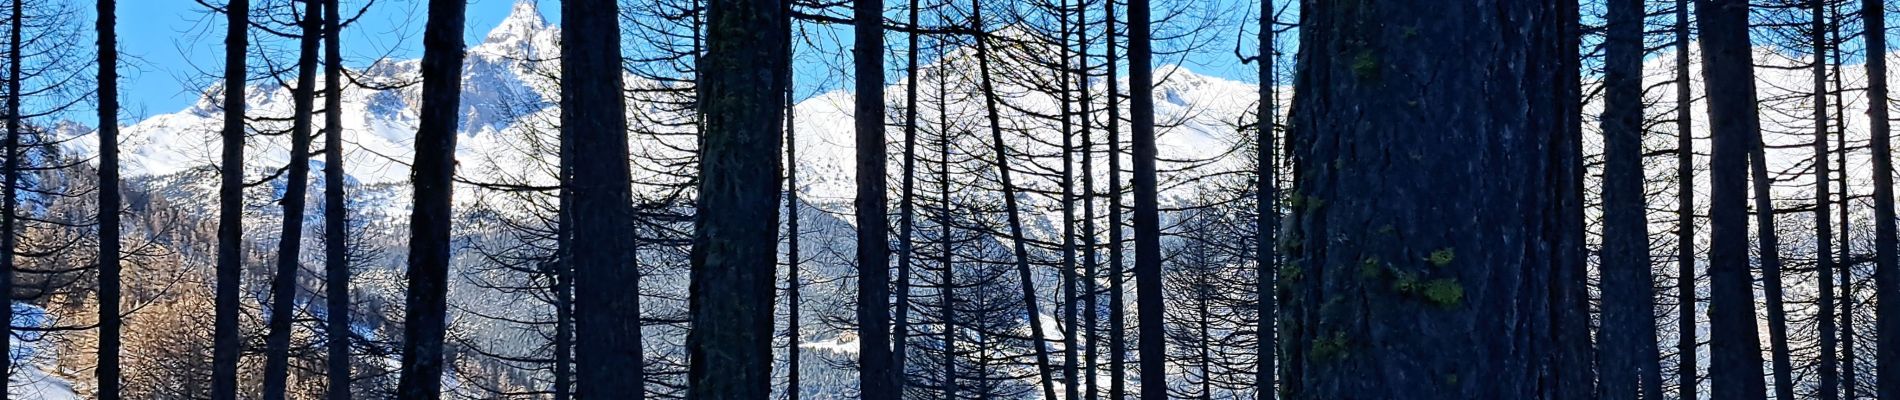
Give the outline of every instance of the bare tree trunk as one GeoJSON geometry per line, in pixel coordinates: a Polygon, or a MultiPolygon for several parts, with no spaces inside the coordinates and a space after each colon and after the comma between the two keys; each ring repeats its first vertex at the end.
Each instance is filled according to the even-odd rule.
{"type": "MultiPolygon", "coordinates": [[[[221,174],[215,304],[213,378],[213,400],[237,400],[237,372],[242,346],[239,322],[241,277],[243,271],[242,214],[243,206],[246,88],[249,0],[229,0],[226,6],[225,66],[223,88],[222,152],[220,166],[221,174]]],[[[0,273],[10,290],[10,269],[0,273]]],[[[6,316],[10,321],[10,307],[6,316]]]]}
{"type": "Polygon", "coordinates": [[[686,339],[689,352],[688,398],[703,400],[762,400],[770,396],[776,254],[781,141],[788,61],[790,26],[788,2],[760,0],[711,0],[708,5],[707,53],[699,59],[698,114],[704,119],[700,166],[691,271],[690,310],[693,328],[686,339]]]}
{"type": "Polygon", "coordinates": [[[424,54],[421,66],[423,86],[413,174],[414,197],[410,223],[410,252],[408,256],[406,307],[401,373],[397,394],[403,399],[434,400],[439,398],[444,367],[443,339],[446,331],[446,298],[451,234],[450,230],[456,143],[462,77],[464,16],[466,2],[461,0],[430,0],[424,35],[424,54]]]}
{"type": "Polygon", "coordinates": [[[1712,226],[1710,258],[1711,292],[1711,359],[1710,378],[1715,382],[1713,396],[1722,399],[1763,399],[1766,389],[1761,372],[1761,347],[1758,339],[1748,258],[1746,202],[1749,160],[1752,147],[1756,147],[1760,128],[1756,107],[1748,26],[1749,6],[1745,0],[1700,0],[1697,9],[1704,75],[1709,99],[1709,118],[1713,140],[1711,163],[1711,222],[1712,226]]]}
{"type": "Polygon", "coordinates": [[[1692,78],[1689,71],[1690,57],[1689,0],[1676,0],[1674,35],[1676,41],[1675,70],[1677,153],[1676,151],[1677,193],[1677,300],[1679,308],[1678,334],[1676,346],[1678,354],[1678,399],[1698,399],[1698,366],[1697,317],[1696,304],[1697,300],[1696,279],[1694,187],[1694,152],[1692,124],[1692,78]]]}
{"type": "Polygon", "coordinates": [[[1277,124],[1277,98],[1274,90],[1277,55],[1275,24],[1277,16],[1274,0],[1262,0],[1259,24],[1257,61],[1258,65],[1258,106],[1257,110],[1255,221],[1257,233],[1255,246],[1256,268],[1256,311],[1258,318],[1255,357],[1255,400],[1273,400],[1277,393],[1275,377],[1278,309],[1276,298],[1278,252],[1273,245],[1277,242],[1280,217],[1276,202],[1279,197],[1275,128],[1277,124]]]}
{"type": "Polygon", "coordinates": [[[1125,285],[1126,271],[1123,249],[1124,235],[1122,192],[1124,188],[1121,176],[1121,108],[1118,66],[1117,23],[1116,1],[1104,1],[1105,15],[1105,57],[1107,61],[1108,113],[1108,168],[1110,205],[1107,218],[1109,235],[1108,260],[1110,277],[1109,282],[1109,300],[1110,384],[1107,394],[1108,399],[1121,400],[1126,398],[1127,358],[1125,285]]]}
{"type": "Polygon", "coordinates": [[[1294,228],[1283,234],[1298,238],[1280,282],[1288,287],[1282,331],[1288,380],[1281,382],[1287,398],[1467,399],[1472,398],[1571,399],[1589,395],[1573,360],[1586,354],[1561,329],[1582,319],[1571,298],[1580,250],[1576,139],[1569,124],[1577,121],[1566,17],[1561,2],[1499,2],[1483,5],[1377,0],[1360,2],[1307,2],[1301,27],[1302,58],[1290,125],[1299,163],[1294,228]],[[1453,60],[1433,55],[1456,49],[1466,55],[1453,60]]]}
{"type": "Polygon", "coordinates": [[[798,183],[798,159],[796,149],[794,93],[789,84],[786,91],[785,158],[787,177],[787,188],[785,192],[788,247],[787,305],[787,360],[788,364],[786,398],[790,400],[798,400],[801,395],[800,375],[801,369],[800,361],[801,329],[801,303],[802,281],[800,277],[801,259],[800,243],[798,183]]]}
{"type": "Polygon", "coordinates": [[[351,323],[350,268],[345,181],[349,178],[344,171],[342,79],[340,0],[326,0],[324,4],[325,74],[325,129],[326,149],[324,166],[325,182],[325,214],[326,332],[328,373],[327,390],[329,400],[347,400],[352,397],[351,388],[350,329],[351,323]]]}
{"type": "Polygon", "coordinates": [[[856,199],[854,210],[857,223],[857,316],[859,345],[860,391],[865,400],[895,400],[901,395],[896,389],[900,374],[892,367],[890,316],[890,274],[887,187],[887,159],[884,126],[885,113],[883,0],[854,0],[855,32],[854,63],[855,67],[856,199]]]}
{"type": "Polygon", "coordinates": [[[1150,25],[1150,5],[1148,0],[1128,0],[1129,65],[1131,106],[1132,154],[1135,209],[1133,219],[1135,242],[1135,260],[1134,271],[1136,279],[1138,318],[1138,353],[1142,400],[1165,400],[1167,396],[1165,334],[1163,318],[1165,307],[1163,298],[1157,177],[1153,95],[1154,83],[1150,25]]]}
{"type": "Polygon", "coordinates": [[[922,10],[918,0],[910,0],[908,5],[909,25],[913,30],[906,34],[906,113],[904,117],[904,146],[900,212],[899,253],[895,315],[893,319],[893,371],[896,376],[894,393],[901,398],[905,393],[905,387],[908,383],[908,372],[907,363],[910,334],[911,288],[913,261],[913,240],[915,212],[915,187],[918,105],[918,57],[919,35],[914,29],[919,26],[919,15],[922,10]]]}
{"type": "Polygon", "coordinates": [[[1599,338],[1601,382],[1600,395],[1604,399],[1657,399],[1661,397],[1660,375],[1657,371],[1653,272],[1651,266],[1642,150],[1645,133],[1643,126],[1642,70],[1644,5],[1641,0],[1611,0],[1608,4],[1608,23],[1606,31],[1605,106],[1602,119],[1606,163],[1602,188],[1604,220],[1603,224],[1602,279],[1603,324],[1599,338]]]}
{"type": "Polygon", "coordinates": [[[100,236],[99,251],[99,327],[98,352],[95,373],[97,385],[96,394],[100,400],[120,400],[120,363],[122,318],[121,313],[121,200],[118,149],[118,89],[116,19],[116,0],[99,0],[97,4],[98,76],[98,98],[99,178],[98,219],[100,236]]]}
{"type": "MultiPolygon", "coordinates": [[[[1012,180],[1007,144],[1004,140],[999,112],[997,94],[991,74],[989,58],[990,49],[987,36],[979,35],[976,39],[976,56],[979,66],[980,89],[985,103],[985,115],[998,171],[1009,229],[1014,261],[1022,289],[1026,320],[1030,322],[1031,342],[1034,348],[1038,378],[1044,399],[1056,399],[1056,395],[1049,351],[1041,316],[1040,306],[1030,267],[1029,254],[1026,248],[1016,189],[1012,180]]],[[[972,0],[973,30],[977,32],[985,32],[982,0],[972,0]]]]}
{"type": "Polygon", "coordinates": [[[586,35],[562,35],[562,134],[572,140],[572,159],[562,161],[572,169],[572,179],[565,185],[571,188],[574,241],[570,253],[575,277],[577,397],[584,399],[609,398],[644,399],[644,357],[640,300],[640,272],[633,252],[635,229],[625,103],[618,4],[613,0],[565,1],[561,9],[563,32],[588,32],[586,35]]]}
{"type": "Polygon", "coordinates": [[[1811,1],[1811,40],[1813,47],[1813,75],[1815,135],[1814,139],[1815,191],[1816,207],[1815,211],[1816,275],[1819,309],[1817,321],[1820,331],[1817,339],[1820,350],[1818,366],[1820,385],[1817,397],[1821,400],[1835,400],[1839,399],[1836,353],[1836,322],[1834,318],[1835,302],[1833,285],[1834,273],[1832,222],[1829,159],[1830,107],[1829,103],[1826,2],[1811,1]]]}
{"type": "Polygon", "coordinates": [[[323,25],[321,20],[322,2],[309,1],[299,22],[302,27],[297,84],[293,89],[294,111],[289,160],[283,199],[279,199],[283,207],[283,220],[279,238],[275,274],[271,283],[272,301],[269,314],[263,396],[265,400],[281,400],[286,398],[289,368],[289,357],[292,322],[295,318],[295,300],[299,292],[297,283],[301,270],[301,249],[309,176],[309,157],[311,146],[318,50],[323,25]]]}
{"type": "Polygon", "coordinates": [[[1869,77],[1867,91],[1870,106],[1868,112],[1872,151],[1874,179],[1875,236],[1877,340],[1876,369],[1877,396],[1884,399],[1900,398],[1900,264],[1896,263],[1895,249],[1896,243],[1891,133],[1889,111],[1889,95],[1887,82],[1885,4],[1883,0],[1862,0],[1863,40],[1867,50],[1866,70],[1869,77]]]}

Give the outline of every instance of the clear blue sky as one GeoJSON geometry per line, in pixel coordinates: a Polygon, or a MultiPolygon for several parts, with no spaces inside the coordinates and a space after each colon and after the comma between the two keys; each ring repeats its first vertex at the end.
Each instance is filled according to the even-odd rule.
{"type": "MultiPolygon", "coordinates": [[[[223,15],[212,13],[193,0],[136,0],[119,2],[120,39],[125,61],[122,91],[127,123],[150,115],[174,112],[188,107],[223,69],[223,15]]],[[[402,60],[421,57],[420,35],[426,13],[426,0],[375,0],[374,6],[344,33],[343,50],[347,65],[359,67],[383,56],[402,60]]],[[[798,82],[800,98],[841,85],[849,64],[840,64],[843,60],[809,56],[817,50],[841,55],[836,49],[799,49],[809,57],[801,57],[798,82]]],[[[1236,80],[1253,81],[1253,66],[1235,63],[1231,44],[1221,44],[1195,54],[1156,61],[1162,63],[1185,63],[1198,72],[1236,80]]],[[[509,13],[516,0],[468,0],[465,39],[476,44],[509,13]]],[[[826,36],[849,44],[849,30],[841,28],[824,29],[806,25],[807,34],[817,34],[810,42],[822,46],[840,46],[826,36]]],[[[551,24],[558,24],[560,0],[539,0],[540,9],[551,24]]],[[[346,18],[371,0],[343,0],[346,18]]],[[[225,0],[206,0],[216,5],[225,0]]],[[[893,46],[903,45],[893,37],[893,46]]]]}

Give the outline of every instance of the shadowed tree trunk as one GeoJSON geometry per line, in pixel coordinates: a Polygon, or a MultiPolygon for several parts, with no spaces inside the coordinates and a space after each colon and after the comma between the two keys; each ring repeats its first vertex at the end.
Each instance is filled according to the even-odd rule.
{"type": "Polygon", "coordinates": [[[444,365],[443,340],[445,334],[447,278],[450,258],[452,188],[464,53],[463,29],[466,2],[461,0],[429,0],[424,36],[424,54],[420,68],[423,80],[413,177],[414,193],[413,208],[410,218],[410,251],[408,258],[406,309],[401,371],[397,395],[403,399],[434,400],[439,398],[444,365]]]}
{"type": "Polygon", "coordinates": [[[1110,380],[1107,398],[1117,400],[1126,399],[1127,362],[1125,283],[1126,274],[1124,255],[1123,193],[1121,133],[1121,96],[1118,74],[1118,37],[1116,1],[1105,1],[1105,57],[1107,62],[1108,112],[1107,130],[1108,152],[1109,206],[1107,221],[1109,237],[1108,254],[1109,289],[1108,312],[1110,358],[1109,362],[1110,380]]]}
{"type": "Polygon", "coordinates": [[[1133,229],[1135,240],[1135,265],[1138,319],[1138,354],[1142,400],[1166,400],[1167,384],[1163,297],[1158,199],[1153,93],[1154,89],[1150,8],[1149,0],[1128,0],[1128,13],[1130,110],[1134,197],[1133,229]]]}
{"type": "Polygon", "coordinates": [[[1558,4],[1533,2],[1474,4],[1378,0],[1358,2],[1309,2],[1303,10],[1300,69],[1290,127],[1299,161],[1297,193],[1290,201],[1298,221],[1288,233],[1293,256],[1279,279],[1288,288],[1281,350],[1291,371],[1282,383],[1288,398],[1466,399],[1471,398],[1566,399],[1588,395],[1569,361],[1582,353],[1558,329],[1576,320],[1564,298],[1576,283],[1567,281],[1581,245],[1573,231],[1581,205],[1575,201],[1577,156],[1571,128],[1550,129],[1577,121],[1569,81],[1576,76],[1565,56],[1567,16],[1558,4]],[[1434,55],[1453,48],[1464,54],[1453,60],[1434,55]],[[1514,174],[1482,174],[1474,171],[1520,171],[1514,174]]]}
{"type": "Polygon", "coordinates": [[[1694,173],[1693,115],[1691,111],[1692,97],[1692,78],[1690,74],[1690,13],[1689,0],[1676,0],[1674,35],[1676,42],[1675,66],[1676,116],[1677,149],[1676,153],[1677,193],[1677,300],[1679,311],[1676,348],[1678,353],[1678,399],[1698,399],[1698,343],[1696,337],[1697,321],[1696,258],[1695,254],[1694,173]]]}
{"type": "MultiPolygon", "coordinates": [[[[1024,318],[1028,320],[1030,327],[1031,344],[1034,348],[1037,375],[1044,399],[1057,399],[1047,339],[1041,316],[1040,305],[1032,275],[1024,230],[1017,197],[1018,192],[1012,180],[1012,170],[1008,155],[1008,145],[1004,140],[998,104],[998,96],[991,73],[989,36],[979,35],[976,40],[976,56],[979,67],[978,77],[985,108],[986,126],[991,134],[991,149],[994,154],[1009,232],[1014,262],[1022,289],[1022,298],[1025,308],[1024,318]]],[[[982,0],[972,0],[972,15],[973,31],[984,32],[983,5],[982,0]]]]}
{"type": "Polygon", "coordinates": [[[1602,119],[1606,161],[1603,182],[1603,222],[1602,279],[1603,323],[1598,343],[1601,377],[1600,398],[1609,400],[1660,399],[1662,395],[1657,361],[1653,271],[1651,267],[1642,152],[1644,135],[1643,122],[1642,74],[1644,6],[1642,0],[1611,0],[1607,5],[1605,103],[1602,119]]]}
{"type": "Polygon", "coordinates": [[[1257,233],[1255,245],[1257,312],[1258,318],[1255,369],[1256,400],[1272,400],[1276,394],[1276,322],[1279,318],[1275,294],[1278,252],[1273,248],[1278,236],[1280,220],[1275,203],[1279,197],[1275,129],[1277,122],[1277,98],[1274,90],[1276,58],[1275,5],[1274,0],[1262,0],[1258,30],[1258,88],[1259,102],[1257,110],[1255,222],[1257,233]]]}
{"type": "Polygon", "coordinates": [[[687,340],[690,361],[687,397],[700,400],[763,400],[770,396],[776,254],[782,134],[790,31],[788,2],[761,0],[709,0],[708,5],[707,53],[699,58],[698,113],[703,119],[700,166],[691,265],[690,309],[692,328],[687,340]]]}
{"type": "Polygon", "coordinates": [[[325,219],[325,270],[326,296],[327,392],[329,400],[347,400],[351,398],[350,328],[351,324],[350,270],[345,183],[348,178],[343,167],[342,64],[340,48],[341,21],[339,0],[326,0],[324,5],[325,13],[325,129],[326,148],[324,165],[325,195],[324,213],[325,219]]]}
{"type": "Polygon", "coordinates": [[[890,318],[890,267],[887,189],[887,159],[884,126],[885,117],[883,4],[883,0],[854,0],[855,31],[854,61],[855,95],[856,198],[854,210],[857,223],[856,252],[858,270],[856,310],[859,346],[860,390],[865,400],[895,400],[901,394],[896,390],[899,374],[892,365],[890,318]]]}
{"type": "Polygon", "coordinates": [[[293,88],[294,110],[289,160],[283,197],[279,200],[283,208],[283,220],[278,243],[276,269],[271,284],[272,299],[269,315],[263,395],[264,400],[281,400],[286,398],[289,369],[289,358],[292,321],[296,318],[295,301],[299,292],[297,280],[301,272],[301,248],[309,182],[309,156],[311,149],[318,51],[323,27],[321,19],[322,1],[307,1],[300,21],[301,31],[297,86],[293,88]]]}
{"type": "Polygon", "coordinates": [[[1746,209],[1749,152],[1756,145],[1760,127],[1756,107],[1748,26],[1749,6],[1745,0],[1698,0],[1696,9],[1702,55],[1704,80],[1707,84],[1709,119],[1713,138],[1711,162],[1711,242],[1709,263],[1711,286],[1710,320],[1711,344],[1710,379],[1714,382],[1713,398],[1746,400],[1764,398],[1766,388],[1761,371],[1763,361],[1757,332],[1748,256],[1746,209]]]}
{"type": "MultiPolygon", "coordinates": [[[[223,111],[220,170],[218,248],[217,253],[212,391],[214,400],[237,400],[237,370],[241,352],[241,333],[239,324],[240,302],[239,295],[243,265],[242,219],[244,175],[246,63],[247,59],[249,0],[229,0],[226,7],[225,67],[223,85],[223,111]]],[[[6,282],[10,291],[11,270],[0,271],[0,281],[6,282]]],[[[5,315],[9,321],[11,316],[9,307],[5,315]]]]}
{"type": "Polygon", "coordinates": [[[121,288],[121,245],[120,220],[121,202],[118,150],[118,119],[116,13],[114,0],[98,0],[97,4],[98,76],[99,196],[98,200],[99,246],[99,332],[97,361],[95,372],[98,400],[120,400],[120,359],[122,318],[120,310],[121,288]]]}
{"type": "Polygon", "coordinates": [[[618,3],[612,0],[567,0],[561,7],[564,32],[588,32],[584,35],[562,35],[562,99],[561,134],[570,138],[572,158],[562,160],[572,171],[569,187],[573,241],[569,255],[575,279],[575,324],[576,398],[640,399],[645,397],[639,273],[632,249],[635,226],[625,104],[618,3]]]}
{"type": "MultiPolygon", "coordinates": [[[[1900,398],[1900,264],[1896,263],[1895,249],[1896,243],[1891,133],[1890,128],[1886,57],[1866,56],[1866,71],[1869,77],[1867,95],[1870,106],[1868,112],[1872,152],[1874,199],[1876,286],[1877,341],[1876,370],[1877,395],[1884,399],[1900,398]]],[[[1862,11],[1865,49],[1878,49],[1877,53],[1886,54],[1885,2],[1881,0],[1862,0],[1862,11]]]]}
{"type": "Polygon", "coordinates": [[[1827,50],[1827,36],[1826,1],[1810,1],[1811,26],[1810,39],[1813,46],[1813,83],[1815,134],[1813,145],[1815,172],[1815,230],[1816,278],[1819,311],[1817,317],[1819,328],[1818,344],[1820,348],[1818,371],[1820,385],[1816,394],[1819,400],[1837,400],[1839,396],[1837,369],[1835,303],[1833,282],[1834,274],[1832,219],[1830,208],[1832,200],[1828,137],[1830,131],[1829,76],[1827,50]]]}

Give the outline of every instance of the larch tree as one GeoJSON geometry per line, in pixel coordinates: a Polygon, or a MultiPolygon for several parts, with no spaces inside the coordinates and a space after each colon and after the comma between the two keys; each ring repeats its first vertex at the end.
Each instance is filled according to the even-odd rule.
{"type": "Polygon", "coordinates": [[[854,112],[856,161],[856,195],[854,207],[857,230],[856,257],[858,269],[856,310],[859,346],[860,393],[866,400],[892,400],[900,398],[902,392],[898,388],[901,372],[893,368],[890,321],[890,264],[885,127],[884,54],[883,0],[853,0],[855,42],[853,53],[855,88],[854,112]]]}
{"type": "Polygon", "coordinates": [[[702,128],[698,190],[691,254],[690,313],[692,329],[687,337],[689,398],[703,400],[763,400],[770,396],[777,233],[784,95],[787,85],[783,68],[789,68],[790,11],[787,2],[762,0],[711,0],[706,5],[707,31],[704,56],[698,56],[697,109],[702,128]]]}
{"type": "Polygon", "coordinates": [[[634,217],[625,104],[618,4],[611,0],[566,0],[561,8],[563,32],[589,32],[584,35],[561,35],[561,131],[571,146],[562,164],[572,175],[565,185],[573,198],[567,202],[572,242],[566,258],[573,267],[575,302],[576,397],[587,399],[602,398],[642,399],[645,395],[639,272],[632,248],[634,217]]]}
{"type": "Polygon", "coordinates": [[[1154,83],[1150,5],[1148,0],[1128,0],[1128,15],[1130,115],[1134,210],[1132,218],[1135,243],[1134,273],[1136,281],[1138,328],[1138,354],[1141,390],[1140,398],[1144,400],[1166,400],[1167,384],[1164,315],[1160,219],[1158,210],[1157,153],[1155,144],[1154,83]]]}
{"type": "Polygon", "coordinates": [[[1611,0],[1608,4],[1605,46],[1604,109],[1601,122],[1604,139],[1603,218],[1603,243],[1601,268],[1602,324],[1598,343],[1601,377],[1600,395],[1604,399],[1659,399],[1662,395],[1657,360],[1653,273],[1651,267],[1642,153],[1644,135],[1642,86],[1643,30],[1644,7],[1642,0],[1611,0]]]}
{"type": "Polygon", "coordinates": [[[1712,138],[1710,204],[1711,235],[1709,269],[1711,285],[1710,324],[1711,357],[1709,374],[1715,399],[1764,399],[1766,387],[1761,371],[1763,363],[1754,310],[1747,237],[1747,186],[1750,150],[1756,144],[1760,129],[1748,26],[1749,6],[1745,0],[1697,0],[1696,7],[1704,80],[1707,85],[1709,121],[1712,138]]]}
{"type": "Polygon", "coordinates": [[[97,4],[98,86],[99,191],[98,196],[99,248],[98,252],[99,266],[98,312],[99,324],[98,357],[95,373],[97,385],[96,394],[100,400],[120,400],[120,383],[121,331],[123,324],[121,313],[121,222],[122,198],[120,190],[118,143],[118,59],[115,0],[98,0],[97,4]]]}
{"type": "Polygon", "coordinates": [[[1575,120],[1565,84],[1576,71],[1566,71],[1565,9],[1550,2],[1429,3],[1396,0],[1341,3],[1307,2],[1300,27],[1302,58],[1290,122],[1299,192],[1289,201],[1297,220],[1286,234],[1292,257],[1279,276],[1287,291],[1280,343],[1286,361],[1282,395],[1294,398],[1580,398],[1565,360],[1576,352],[1557,329],[1575,321],[1557,300],[1571,290],[1568,256],[1582,251],[1570,230],[1581,205],[1567,197],[1575,181],[1568,128],[1551,129],[1575,120]],[[1455,48],[1464,55],[1452,61],[1434,54],[1455,48]],[[1482,174],[1474,171],[1518,171],[1512,174],[1482,174]]]}
{"type": "Polygon", "coordinates": [[[406,308],[401,356],[401,374],[396,395],[406,399],[431,400],[440,399],[445,356],[443,342],[446,333],[448,276],[451,253],[451,238],[453,179],[464,53],[463,31],[466,2],[461,0],[429,0],[424,35],[424,53],[420,68],[423,82],[414,164],[411,178],[414,190],[410,224],[410,251],[408,257],[406,308]]]}
{"type": "Polygon", "coordinates": [[[1675,0],[1673,34],[1675,43],[1674,70],[1676,150],[1676,228],[1677,254],[1676,300],[1678,305],[1677,352],[1678,398],[1691,399],[1698,398],[1698,343],[1696,338],[1697,320],[1697,287],[1695,236],[1695,202],[1693,115],[1691,111],[1692,97],[1692,78],[1690,74],[1690,0],[1675,0]]]}
{"type": "Polygon", "coordinates": [[[241,279],[243,271],[242,215],[244,204],[244,170],[247,48],[250,0],[230,0],[223,9],[226,16],[225,63],[222,95],[223,110],[221,149],[217,252],[212,392],[214,400],[237,400],[238,368],[241,352],[241,333],[239,325],[241,279]]]}
{"type": "Polygon", "coordinates": [[[1872,153],[1874,220],[1876,326],[1876,373],[1877,395],[1881,398],[1900,398],[1900,261],[1896,260],[1895,247],[1900,240],[1896,238],[1891,132],[1889,115],[1890,95],[1886,79],[1887,74],[1885,0],[1862,0],[1863,43],[1867,51],[1865,70],[1868,76],[1866,94],[1869,103],[1868,114],[1872,153]]]}
{"type": "Polygon", "coordinates": [[[344,170],[342,79],[343,70],[340,46],[341,22],[340,0],[326,0],[323,5],[324,41],[325,116],[324,201],[325,288],[326,306],[325,310],[326,376],[326,390],[329,400],[347,400],[351,398],[351,317],[349,235],[347,217],[345,182],[349,179],[344,170]]]}
{"type": "Polygon", "coordinates": [[[297,282],[302,270],[301,257],[304,217],[310,170],[309,163],[316,90],[317,60],[323,25],[321,19],[322,1],[306,1],[299,22],[300,30],[296,85],[292,90],[294,107],[289,159],[282,198],[283,220],[277,245],[276,268],[271,284],[271,298],[266,345],[266,357],[263,396],[264,400],[282,400],[287,397],[292,323],[296,314],[296,299],[300,291],[297,282]]]}

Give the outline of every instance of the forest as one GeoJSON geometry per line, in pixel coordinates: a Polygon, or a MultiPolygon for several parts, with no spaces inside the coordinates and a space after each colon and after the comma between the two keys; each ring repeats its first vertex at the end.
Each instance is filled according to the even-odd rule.
{"type": "Polygon", "coordinates": [[[929,400],[1734,399],[1900,400],[1900,228],[1894,164],[1886,0],[0,0],[0,289],[7,399],[444,399],[929,400]]]}

